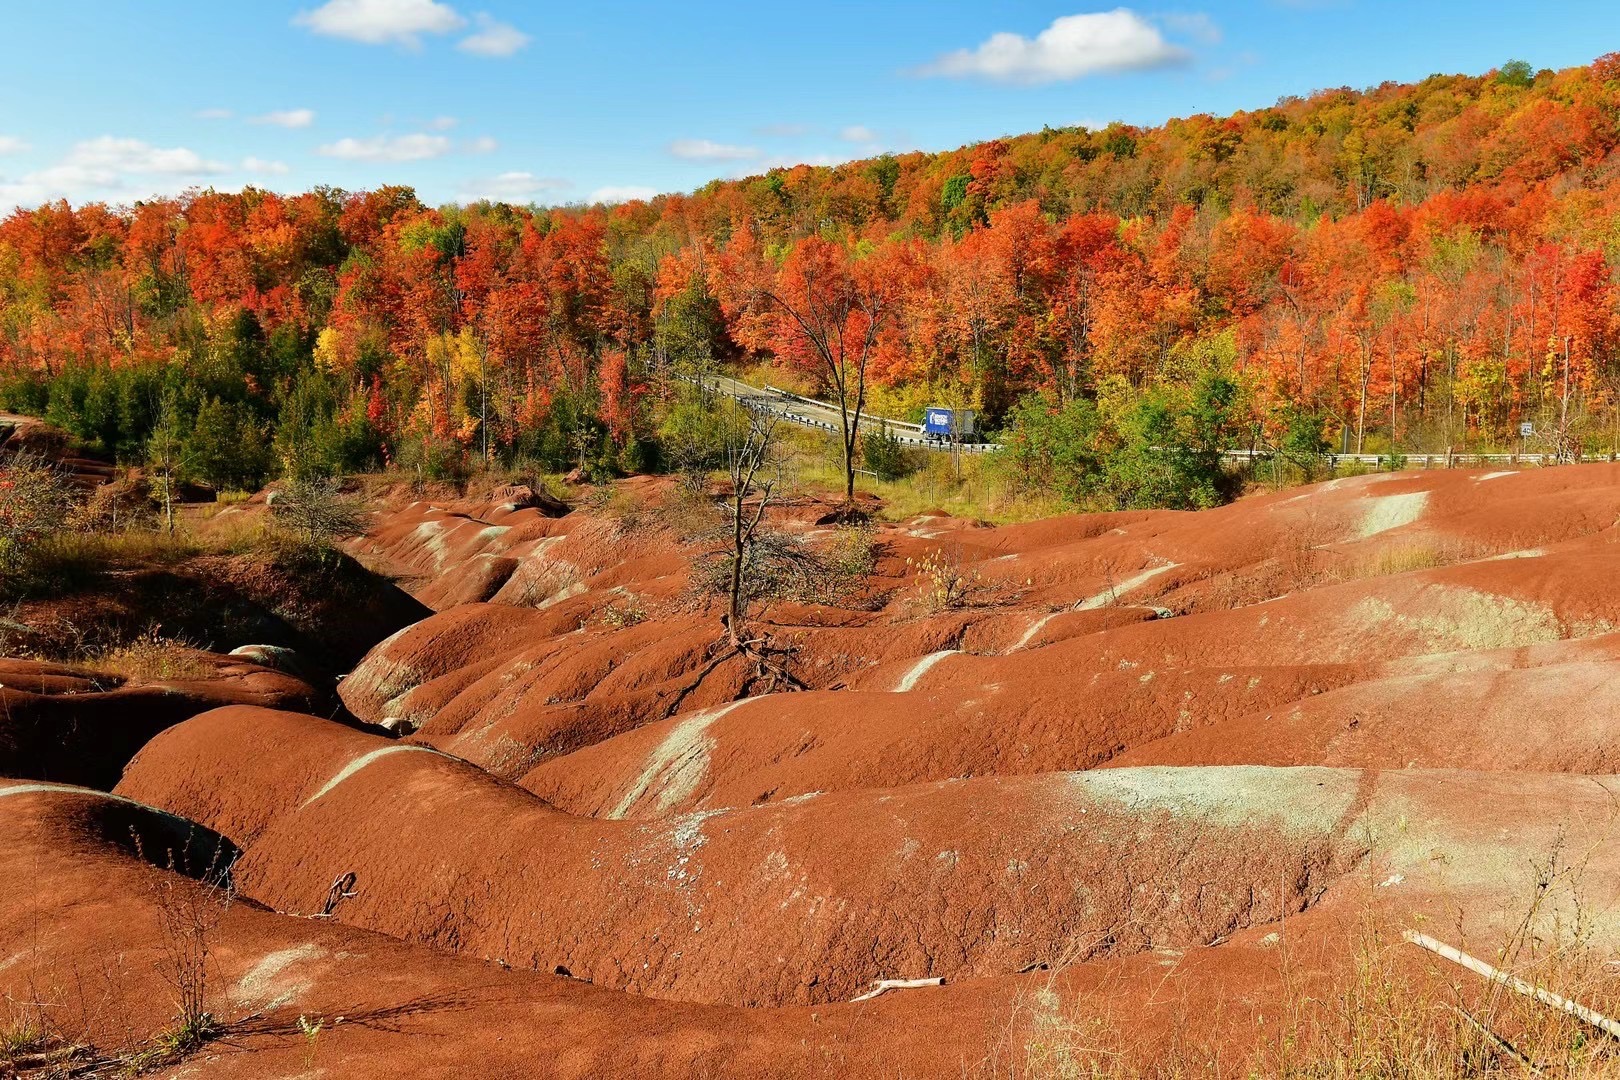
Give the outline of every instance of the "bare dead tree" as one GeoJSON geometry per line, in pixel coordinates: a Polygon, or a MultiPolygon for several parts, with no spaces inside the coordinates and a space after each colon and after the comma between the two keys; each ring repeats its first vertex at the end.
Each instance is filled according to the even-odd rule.
{"type": "Polygon", "coordinates": [[[781,480],[780,468],[773,459],[779,418],[773,411],[740,409],[727,459],[732,488],[726,500],[730,546],[728,557],[726,630],[732,645],[740,648],[746,638],[745,622],[748,603],[761,584],[754,579],[759,563],[761,532],[772,497],[781,480]]]}
{"type": "Polygon", "coordinates": [[[788,594],[814,556],[803,544],[771,527],[767,516],[782,482],[776,440],[780,417],[766,409],[757,410],[727,403],[723,407],[729,489],[719,503],[718,521],[705,535],[715,545],[694,565],[694,586],[701,592],[725,596],[726,608],[721,618],[724,634],[718,646],[693,680],[670,702],[665,715],[672,715],[691,692],[725,661],[739,655],[754,664],[757,677],[767,682],[768,688],[805,689],[804,684],[787,669],[788,652],[772,647],[767,634],[755,632],[748,619],[751,605],[767,596],[788,594]]]}
{"type": "Polygon", "coordinates": [[[767,409],[752,409],[728,402],[720,404],[729,487],[722,496],[707,502],[707,524],[692,535],[709,546],[693,565],[692,587],[699,593],[724,598],[723,632],[694,678],[670,700],[664,715],[673,715],[692,692],[725,661],[742,656],[755,670],[748,684],[767,692],[807,688],[789,669],[793,651],[773,645],[768,632],[750,617],[757,603],[774,598],[791,598],[813,603],[842,603],[860,594],[860,585],[871,572],[876,555],[871,528],[863,526],[846,527],[838,540],[816,547],[771,523],[771,508],[779,504],[782,479],[777,443],[781,417],[767,409]]]}

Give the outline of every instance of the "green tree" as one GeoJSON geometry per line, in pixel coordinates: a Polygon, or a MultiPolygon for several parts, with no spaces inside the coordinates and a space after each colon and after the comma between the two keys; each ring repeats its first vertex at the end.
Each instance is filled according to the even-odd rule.
{"type": "Polygon", "coordinates": [[[263,484],[271,469],[271,454],[263,431],[256,418],[246,406],[208,397],[200,406],[186,440],[186,450],[197,476],[219,490],[256,490],[263,484]]]}
{"type": "Polygon", "coordinates": [[[876,430],[868,430],[862,433],[862,459],[865,468],[875,474],[880,480],[891,481],[901,479],[915,471],[915,464],[911,455],[898,437],[884,424],[876,430]]]}
{"type": "MultiPolygon", "coordinates": [[[[1332,446],[1326,435],[1326,419],[1321,413],[1295,406],[1289,409],[1286,415],[1286,426],[1277,444],[1275,460],[1278,466],[1295,472],[1306,482],[1314,480],[1326,464],[1332,446]]],[[[1274,470],[1274,483],[1282,483],[1282,472],[1274,470]]]]}
{"type": "Polygon", "coordinates": [[[162,400],[156,421],[146,442],[146,460],[151,476],[151,491],[162,507],[167,531],[172,534],[175,529],[174,506],[179,497],[179,486],[192,478],[192,462],[188,448],[185,426],[177,396],[168,393],[162,400]]]}
{"type": "Polygon", "coordinates": [[[1515,59],[1504,63],[1498,71],[1496,77],[1498,82],[1504,85],[1515,87],[1524,88],[1531,86],[1534,80],[1534,74],[1532,66],[1526,61],[1515,59]]]}

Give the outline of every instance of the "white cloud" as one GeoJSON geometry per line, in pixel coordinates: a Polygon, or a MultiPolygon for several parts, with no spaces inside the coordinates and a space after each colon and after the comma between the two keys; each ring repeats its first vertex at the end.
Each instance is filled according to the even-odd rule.
{"type": "Polygon", "coordinates": [[[609,185],[597,189],[590,194],[587,201],[591,203],[619,203],[638,200],[648,200],[658,194],[658,190],[652,187],[637,185],[609,185]]]}
{"type": "Polygon", "coordinates": [[[241,168],[244,172],[269,175],[285,175],[290,171],[289,166],[283,162],[276,160],[268,160],[250,156],[241,161],[241,168]]]}
{"type": "Polygon", "coordinates": [[[878,133],[869,127],[862,125],[850,125],[841,129],[839,137],[845,141],[856,143],[876,143],[880,141],[878,133]]]}
{"type": "Polygon", "coordinates": [[[293,19],[294,24],[304,26],[319,34],[375,45],[395,44],[414,49],[420,47],[420,36],[424,34],[444,34],[463,29],[468,21],[451,6],[433,0],[329,0],[312,11],[301,11],[293,19]]]}
{"type": "Polygon", "coordinates": [[[0,155],[23,153],[31,149],[30,145],[18,136],[0,135],[0,155]]]}
{"type": "Polygon", "coordinates": [[[451,142],[446,136],[417,133],[397,136],[381,135],[365,139],[345,138],[318,147],[316,152],[323,156],[347,160],[404,162],[429,159],[442,156],[451,150],[451,142]]]}
{"type": "Polygon", "coordinates": [[[463,198],[472,201],[485,200],[501,202],[523,203],[535,201],[542,195],[566,190],[571,186],[569,182],[560,178],[538,176],[527,171],[508,171],[492,177],[472,179],[463,184],[460,190],[463,198]]]}
{"type": "Polygon", "coordinates": [[[205,108],[196,112],[195,115],[198,119],[209,120],[226,120],[231,119],[234,115],[232,110],[225,108],[205,108]]]}
{"type": "Polygon", "coordinates": [[[498,149],[499,143],[495,138],[487,135],[474,138],[466,143],[467,152],[478,154],[490,153],[498,149]]]}
{"type": "MultiPolygon", "coordinates": [[[[1011,32],[997,32],[975,48],[948,53],[920,70],[919,74],[956,77],[979,77],[1006,83],[1035,84],[1076,79],[1092,74],[1161,68],[1186,63],[1192,58],[1189,50],[1166,40],[1157,25],[1124,7],[1107,12],[1061,16],[1033,39],[1011,32]]],[[[1206,18],[1201,25],[1205,33],[1219,33],[1206,18]]]]}
{"type": "Polygon", "coordinates": [[[252,119],[252,123],[295,129],[310,127],[315,118],[315,111],[305,108],[272,111],[252,119]]]}
{"type": "Polygon", "coordinates": [[[485,57],[510,57],[528,45],[532,39],[529,35],[508,24],[503,23],[484,13],[479,13],[475,16],[478,30],[460,41],[456,47],[462,51],[485,57]]]}
{"type": "Polygon", "coordinates": [[[161,148],[137,139],[106,136],[78,143],[58,162],[0,186],[0,204],[27,205],[63,197],[79,202],[101,199],[112,200],[174,193],[230,171],[229,165],[207,159],[185,147],[161,148]]]}
{"type": "Polygon", "coordinates": [[[457,118],[449,116],[439,116],[428,123],[425,126],[431,130],[438,131],[446,131],[455,127],[458,123],[457,118]]]}
{"type": "Polygon", "coordinates": [[[157,148],[138,139],[103,136],[96,139],[78,143],[63,162],[63,166],[93,170],[110,170],[123,173],[195,176],[219,174],[228,171],[228,167],[220,163],[206,160],[192,150],[183,147],[157,148]]]}
{"type": "Polygon", "coordinates": [[[761,157],[761,152],[756,148],[715,142],[707,139],[677,139],[669,144],[668,151],[674,156],[685,160],[700,161],[737,161],[752,160],[761,157]]]}

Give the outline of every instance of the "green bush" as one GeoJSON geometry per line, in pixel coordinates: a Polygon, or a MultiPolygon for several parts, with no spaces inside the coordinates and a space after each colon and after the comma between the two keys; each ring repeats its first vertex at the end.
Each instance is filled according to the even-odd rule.
{"type": "Polygon", "coordinates": [[[43,382],[25,375],[13,375],[0,381],[0,408],[10,412],[33,416],[42,416],[47,409],[49,400],[48,388],[43,382]]]}
{"type": "Polygon", "coordinates": [[[275,446],[286,475],[301,478],[330,476],[367,471],[380,467],[383,457],[383,438],[367,416],[367,395],[358,387],[345,390],[332,377],[312,372],[299,380],[283,401],[278,419],[275,446]]]}
{"type": "Polygon", "coordinates": [[[1285,429],[1277,445],[1276,458],[1279,463],[1297,474],[1302,481],[1310,482],[1319,477],[1327,464],[1332,445],[1326,437],[1326,417],[1316,412],[1296,407],[1288,410],[1285,429]]]}
{"type": "Polygon", "coordinates": [[[885,481],[897,481],[916,472],[917,466],[914,456],[894,433],[884,424],[876,430],[867,430],[861,436],[862,465],[879,479],[885,481]]]}
{"type": "Polygon", "coordinates": [[[224,402],[216,398],[207,398],[198,410],[186,439],[186,447],[195,475],[218,490],[258,490],[272,472],[273,458],[265,432],[255,416],[243,405],[224,402]]]}
{"type": "Polygon", "coordinates": [[[1151,387],[1142,391],[1121,385],[1106,385],[1100,402],[1077,398],[1060,406],[1036,394],[1025,398],[1009,413],[1010,427],[1003,435],[1002,465],[1026,491],[1051,491],[1073,506],[1094,509],[1193,509],[1219,505],[1237,494],[1238,479],[1223,463],[1221,450],[1236,438],[1239,389],[1228,377],[1213,371],[1200,376],[1191,387],[1151,387]]]}
{"type": "Polygon", "coordinates": [[[664,460],[673,471],[685,473],[703,472],[724,465],[727,443],[730,433],[725,409],[713,395],[704,393],[695,388],[683,386],[659,425],[657,436],[664,460]]]}

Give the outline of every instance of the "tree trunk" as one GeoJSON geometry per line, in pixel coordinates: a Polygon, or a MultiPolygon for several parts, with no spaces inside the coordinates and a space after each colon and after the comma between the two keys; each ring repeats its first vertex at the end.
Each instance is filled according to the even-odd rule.
{"type": "Polygon", "coordinates": [[[728,628],[733,644],[737,643],[743,615],[742,590],[746,555],[744,511],[745,493],[739,488],[733,492],[733,542],[730,579],[729,584],[728,628]]]}
{"type": "Polygon", "coordinates": [[[1368,388],[1370,380],[1370,358],[1364,355],[1361,370],[1357,430],[1357,454],[1363,453],[1364,445],[1365,419],[1368,388]]]}

